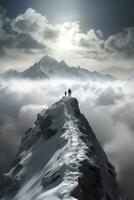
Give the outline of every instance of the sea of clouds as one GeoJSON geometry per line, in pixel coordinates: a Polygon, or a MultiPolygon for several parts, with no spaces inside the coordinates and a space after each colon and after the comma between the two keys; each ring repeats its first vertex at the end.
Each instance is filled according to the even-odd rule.
{"type": "Polygon", "coordinates": [[[133,173],[134,169],[134,159],[133,161],[134,150],[134,81],[97,82],[93,81],[63,80],[37,81],[19,80],[0,80],[0,173],[6,171],[13,160],[16,153],[20,145],[21,139],[26,130],[33,125],[37,115],[42,109],[47,108],[64,96],[64,91],[70,87],[73,92],[73,96],[78,99],[81,111],[86,116],[98,139],[110,159],[116,168],[118,180],[123,190],[128,194],[130,200],[134,196],[134,192],[132,186],[134,183],[133,173]]]}

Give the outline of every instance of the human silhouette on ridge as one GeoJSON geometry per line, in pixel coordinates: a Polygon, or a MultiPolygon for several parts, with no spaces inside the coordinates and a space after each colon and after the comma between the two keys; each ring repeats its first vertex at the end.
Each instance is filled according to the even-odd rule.
{"type": "Polygon", "coordinates": [[[72,92],[70,88],[68,90],[68,96],[71,96],[72,92]]]}

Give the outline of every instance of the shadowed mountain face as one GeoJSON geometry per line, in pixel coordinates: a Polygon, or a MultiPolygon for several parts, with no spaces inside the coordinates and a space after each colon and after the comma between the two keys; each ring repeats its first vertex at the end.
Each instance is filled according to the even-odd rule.
{"type": "Polygon", "coordinates": [[[97,140],[87,120],[81,112],[80,112],[77,100],[74,98],[68,97],[64,97],[48,109],[43,111],[38,115],[34,125],[25,134],[22,140],[21,146],[14,162],[9,172],[3,175],[0,180],[0,199],[5,200],[45,200],[43,199],[52,200],[107,200],[126,200],[119,190],[116,181],[116,174],[113,165],[108,160],[106,155],[97,140]]]}
{"type": "Polygon", "coordinates": [[[103,75],[97,72],[91,72],[83,68],[77,67],[79,68],[74,67],[70,67],[63,61],[59,62],[57,61],[53,58],[48,56],[44,56],[38,63],[36,63],[32,66],[23,72],[18,72],[15,70],[9,70],[1,75],[0,77],[5,78],[19,78],[38,79],[44,79],[61,78],[77,78],[82,79],[80,78],[95,80],[107,80],[111,81],[116,80],[116,79],[109,75],[103,75]]]}

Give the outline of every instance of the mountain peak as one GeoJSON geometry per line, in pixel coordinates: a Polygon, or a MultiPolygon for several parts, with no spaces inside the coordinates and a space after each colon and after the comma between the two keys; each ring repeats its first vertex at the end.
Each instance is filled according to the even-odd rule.
{"type": "Polygon", "coordinates": [[[58,64],[63,67],[68,67],[68,66],[64,60],[63,60],[58,63],[58,64]]]}
{"type": "Polygon", "coordinates": [[[0,74],[0,78],[4,78],[9,79],[16,78],[39,79],[47,79],[60,78],[64,79],[67,78],[84,79],[96,81],[116,81],[116,79],[111,76],[107,76],[100,73],[91,72],[84,68],[76,67],[72,67],[68,66],[64,60],[63,60],[59,62],[54,58],[47,55],[46,55],[42,57],[40,61],[37,62],[27,69],[22,72],[13,71],[0,74]]]}
{"type": "Polygon", "coordinates": [[[71,200],[75,199],[80,200],[103,200],[101,199],[110,200],[127,200],[119,191],[116,182],[114,168],[107,158],[96,138],[94,133],[85,117],[80,111],[77,99],[70,97],[64,97],[54,104],[48,109],[41,112],[38,116],[34,126],[26,132],[22,140],[22,143],[18,154],[12,169],[2,177],[0,184],[0,199],[9,200],[40,200],[49,199],[64,200],[71,200]]]}
{"type": "Polygon", "coordinates": [[[2,74],[0,74],[0,77],[7,79],[8,78],[15,78],[13,77],[19,78],[21,73],[16,70],[12,69],[10,69],[6,71],[2,74]]]}
{"type": "Polygon", "coordinates": [[[56,65],[58,63],[56,59],[47,55],[46,55],[44,56],[43,56],[39,62],[40,63],[44,65],[56,65]]]}

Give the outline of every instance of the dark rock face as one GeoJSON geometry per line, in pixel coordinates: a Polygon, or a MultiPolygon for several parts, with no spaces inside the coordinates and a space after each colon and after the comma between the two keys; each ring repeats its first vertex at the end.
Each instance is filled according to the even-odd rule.
{"type": "Polygon", "coordinates": [[[0,198],[1,198],[6,195],[7,195],[8,193],[9,197],[14,196],[14,195],[17,191],[19,188],[19,181],[15,179],[13,179],[9,177],[7,177],[3,175],[2,177],[1,175],[0,184],[0,198]]]}
{"type": "Polygon", "coordinates": [[[83,133],[81,136],[82,140],[86,143],[87,146],[89,146],[88,142],[92,141],[92,146],[91,144],[87,151],[87,155],[89,159],[92,158],[96,157],[96,164],[91,164],[88,160],[84,160],[81,164],[80,168],[79,169],[82,175],[78,180],[78,187],[72,192],[72,196],[73,196],[79,200],[99,200],[104,198],[107,200],[112,200],[116,199],[117,200],[121,199],[125,199],[121,193],[118,188],[118,184],[116,182],[116,174],[114,166],[109,162],[105,154],[97,140],[93,131],[89,125],[89,124],[86,118],[80,112],[78,108],[78,104],[75,99],[71,104],[74,108],[75,116],[80,118],[79,130],[83,133]]]}
{"type": "Polygon", "coordinates": [[[93,131],[84,115],[79,111],[78,101],[74,98],[68,97],[64,97],[47,110],[42,111],[38,116],[34,126],[27,131],[23,137],[21,146],[10,171],[2,176],[0,180],[0,199],[9,200],[22,200],[24,195],[24,199],[29,200],[47,199],[50,200],[55,198],[57,200],[71,200],[75,199],[82,200],[127,200],[119,190],[116,181],[116,176],[115,169],[108,159],[100,144],[99,144],[93,131]],[[56,188],[60,188],[55,193],[56,188]],[[37,179],[34,179],[35,175],[37,179]],[[30,183],[32,187],[29,187],[30,183]]]}
{"type": "Polygon", "coordinates": [[[35,64],[21,74],[22,76],[22,78],[26,78],[37,79],[44,79],[42,78],[46,79],[50,79],[49,78],[46,74],[41,71],[40,66],[39,68],[37,64],[35,64]]]}

